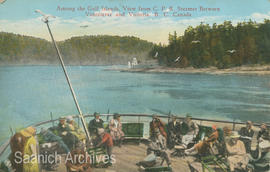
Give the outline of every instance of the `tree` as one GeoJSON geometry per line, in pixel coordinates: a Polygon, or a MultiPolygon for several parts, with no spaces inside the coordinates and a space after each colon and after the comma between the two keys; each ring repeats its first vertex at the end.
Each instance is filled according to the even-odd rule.
{"type": "Polygon", "coordinates": [[[202,67],[215,66],[222,68],[237,66],[247,64],[254,64],[261,63],[265,64],[270,63],[270,20],[265,20],[264,23],[259,24],[251,20],[247,22],[238,23],[236,26],[233,26],[231,21],[224,21],[224,23],[217,25],[215,22],[212,27],[207,24],[202,23],[194,28],[190,26],[185,30],[184,35],[178,37],[175,31],[173,35],[169,33],[169,44],[165,46],[158,46],[159,52],[162,52],[162,56],[159,56],[159,61],[166,65],[171,66],[182,67],[186,65],[179,65],[181,64],[174,65],[173,60],[180,55],[184,56],[187,60],[189,66],[198,67],[198,68],[202,67]],[[235,51],[231,53],[232,49],[235,51]]]}

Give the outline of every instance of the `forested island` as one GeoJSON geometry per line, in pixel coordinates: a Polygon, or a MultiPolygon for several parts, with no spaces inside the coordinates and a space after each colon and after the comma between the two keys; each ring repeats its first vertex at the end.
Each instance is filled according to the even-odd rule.
{"type": "MultiPolygon", "coordinates": [[[[67,65],[99,65],[126,64],[134,57],[138,58],[139,65],[152,59],[156,59],[160,66],[171,68],[204,68],[215,67],[220,69],[233,68],[241,66],[258,65],[270,65],[270,20],[266,20],[262,23],[257,23],[253,21],[241,22],[234,26],[231,21],[226,21],[222,24],[217,25],[215,22],[212,26],[202,23],[195,27],[188,26],[183,35],[178,36],[176,30],[173,34],[169,34],[168,44],[156,44],[131,36],[118,36],[98,35],[73,37],[63,41],[57,42],[67,65]]],[[[54,49],[52,43],[44,39],[4,32],[0,32],[0,64],[4,65],[9,64],[15,65],[18,64],[39,64],[37,65],[57,64],[58,60],[54,49]]]]}
{"type": "MultiPolygon", "coordinates": [[[[99,35],[97,36],[83,36],[73,37],[64,41],[57,42],[60,50],[64,58],[65,63],[69,65],[101,65],[124,64],[136,57],[140,63],[149,60],[149,53],[153,47],[153,43],[131,36],[115,36],[99,35]]],[[[4,32],[0,32],[0,65],[43,65],[58,64],[56,52],[51,42],[44,39],[4,32]]]]}
{"type": "Polygon", "coordinates": [[[246,22],[239,23],[235,26],[233,26],[231,21],[226,21],[222,24],[217,25],[215,22],[212,26],[202,23],[196,27],[188,27],[182,36],[177,36],[177,31],[173,34],[169,34],[169,45],[155,45],[150,54],[153,58],[157,58],[160,65],[171,67],[176,67],[183,68],[190,67],[199,68],[216,67],[220,69],[229,68],[245,65],[250,65],[257,64],[264,65],[270,63],[270,20],[265,20],[264,23],[257,23],[250,20],[246,22]],[[177,57],[181,57],[178,60],[177,57]]]}

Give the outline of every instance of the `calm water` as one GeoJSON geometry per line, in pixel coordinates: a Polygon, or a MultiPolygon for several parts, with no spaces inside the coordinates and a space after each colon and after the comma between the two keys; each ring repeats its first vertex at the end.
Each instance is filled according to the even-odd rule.
{"type": "MultiPolygon", "coordinates": [[[[110,108],[110,112],[129,113],[167,113],[170,111],[175,114],[179,114],[183,115],[189,111],[193,116],[204,118],[219,119],[253,120],[259,122],[270,120],[270,76],[216,75],[180,74],[153,74],[123,73],[115,71],[104,71],[104,69],[110,67],[79,66],[67,67],[83,113],[91,113],[98,111],[105,114],[110,108]]],[[[0,133],[1,131],[0,142],[1,142],[10,135],[9,127],[18,128],[37,122],[50,119],[50,112],[52,112],[55,118],[64,115],[73,114],[77,113],[65,79],[60,67],[54,66],[28,66],[24,67],[0,67],[0,133]]]]}

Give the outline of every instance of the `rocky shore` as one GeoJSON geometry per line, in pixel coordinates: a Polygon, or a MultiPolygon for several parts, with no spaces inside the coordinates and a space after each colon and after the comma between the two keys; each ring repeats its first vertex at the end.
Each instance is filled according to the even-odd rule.
{"type": "Polygon", "coordinates": [[[215,67],[203,68],[195,68],[191,67],[183,68],[161,67],[162,66],[156,67],[136,68],[128,69],[130,68],[121,68],[107,69],[109,70],[113,70],[122,72],[126,72],[145,73],[166,73],[185,74],[212,74],[216,75],[229,74],[235,74],[254,75],[270,75],[270,65],[254,65],[250,66],[244,66],[236,67],[225,69],[219,69],[215,67]]]}

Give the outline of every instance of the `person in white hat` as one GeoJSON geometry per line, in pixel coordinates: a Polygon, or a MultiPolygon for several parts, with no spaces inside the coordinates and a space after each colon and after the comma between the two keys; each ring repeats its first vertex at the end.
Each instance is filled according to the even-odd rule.
{"type": "Polygon", "coordinates": [[[112,157],[113,141],[113,140],[110,134],[106,132],[105,131],[103,128],[98,128],[98,134],[101,138],[102,139],[100,143],[96,145],[98,146],[96,147],[104,146],[106,148],[107,154],[109,158],[109,164],[112,165],[111,163],[112,157]]]}
{"type": "Polygon", "coordinates": [[[226,149],[228,154],[228,158],[227,158],[230,169],[231,172],[234,172],[236,168],[237,169],[242,170],[246,170],[246,169],[249,159],[246,153],[246,151],[244,143],[240,140],[239,139],[240,136],[237,131],[236,133],[234,130],[230,136],[230,138],[226,144],[226,149]]]}
{"type": "Polygon", "coordinates": [[[186,148],[187,148],[190,143],[192,143],[198,134],[199,132],[199,126],[195,123],[197,122],[192,121],[192,118],[191,114],[188,113],[186,116],[185,120],[183,121],[182,126],[186,126],[187,128],[187,132],[182,138],[182,143],[185,149],[186,148]]]}
{"type": "Polygon", "coordinates": [[[77,137],[80,141],[85,142],[86,138],[85,134],[79,127],[73,119],[73,117],[71,116],[67,116],[66,119],[67,123],[67,127],[70,133],[77,137]]]}

